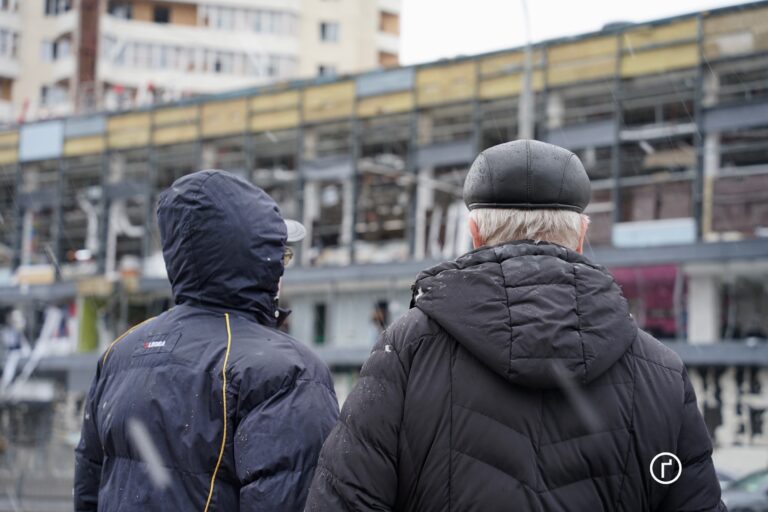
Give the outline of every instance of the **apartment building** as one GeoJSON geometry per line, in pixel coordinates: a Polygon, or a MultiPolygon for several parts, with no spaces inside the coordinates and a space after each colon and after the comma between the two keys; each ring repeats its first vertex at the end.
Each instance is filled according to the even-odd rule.
{"type": "Polygon", "coordinates": [[[328,77],[398,65],[400,0],[29,0],[1,0],[0,5],[0,122],[26,121],[105,109],[125,109],[183,98],[322,75],[328,77]]]}

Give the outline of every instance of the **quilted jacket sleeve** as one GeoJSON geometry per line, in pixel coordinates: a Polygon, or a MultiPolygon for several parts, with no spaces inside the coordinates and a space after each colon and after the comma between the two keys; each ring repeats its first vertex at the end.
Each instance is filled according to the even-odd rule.
{"type": "Polygon", "coordinates": [[[695,512],[727,512],[721,501],[721,489],[714,468],[712,457],[712,446],[707,428],[697,406],[696,397],[686,372],[683,370],[684,400],[683,417],[676,454],[682,463],[682,472],[678,480],[670,485],[667,493],[657,510],[662,511],[695,512]]]}
{"type": "Polygon", "coordinates": [[[96,511],[98,504],[98,496],[100,485],[103,454],[102,444],[97,431],[95,413],[97,402],[96,392],[100,373],[100,363],[94,378],[84,406],[84,415],[80,441],[75,451],[75,477],[73,493],[74,497],[74,508],[76,512],[96,511]]]}
{"type": "Polygon", "coordinates": [[[234,451],[237,476],[240,482],[240,510],[244,512],[270,512],[279,510],[285,512],[299,512],[303,510],[307,495],[321,447],[338,417],[338,405],[329,375],[326,383],[308,379],[299,379],[279,391],[251,410],[238,412],[243,416],[236,428],[234,440],[234,451]]]}
{"type": "Polygon", "coordinates": [[[391,511],[394,507],[397,495],[398,473],[398,442],[407,376],[396,346],[390,339],[391,329],[381,335],[361,372],[359,380],[343,406],[340,418],[323,447],[317,469],[308,499],[306,510],[311,512],[370,511],[391,511]]]}

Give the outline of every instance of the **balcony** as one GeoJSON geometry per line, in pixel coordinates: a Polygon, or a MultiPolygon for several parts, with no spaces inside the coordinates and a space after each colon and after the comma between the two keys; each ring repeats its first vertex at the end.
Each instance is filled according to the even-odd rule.
{"type": "Polygon", "coordinates": [[[376,37],[377,47],[378,50],[381,51],[394,54],[399,54],[400,50],[400,36],[392,34],[383,32],[378,32],[376,37]]]}
{"type": "Polygon", "coordinates": [[[60,81],[74,78],[76,69],[74,56],[70,54],[64,57],[57,59],[52,65],[51,77],[54,82],[58,82],[60,81]]]}
{"type": "Polygon", "coordinates": [[[391,13],[401,13],[401,0],[378,0],[378,6],[380,10],[391,13]]]}
{"type": "Polygon", "coordinates": [[[0,77],[7,78],[18,78],[20,71],[20,64],[18,60],[4,55],[0,55],[0,77]]]}
{"type": "Polygon", "coordinates": [[[147,44],[167,45],[188,48],[201,48],[242,53],[244,48],[253,49],[269,49],[270,53],[285,55],[298,55],[299,49],[298,37],[240,31],[219,30],[208,27],[186,26],[167,24],[159,24],[147,22],[121,19],[108,15],[102,15],[100,19],[102,34],[114,38],[117,45],[123,44],[128,41],[137,41],[147,44]]]}
{"type": "Polygon", "coordinates": [[[193,73],[176,70],[165,70],[138,68],[117,65],[103,58],[98,62],[97,73],[100,81],[106,81],[126,87],[137,88],[142,88],[151,84],[155,87],[181,93],[206,94],[261,85],[270,81],[270,77],[255,77],[226,74],[204,73],[193,73]]]}
{"type": "Polygon", "coordinates": [[[15,12],[0,11],[0,28],[8,29],[15,32],[19,32],[21,28],[21,20],[19,14],[15,12]]]}
{"type": "Polygon", "coordinates": [[[13,105],[10,101],[0,100],[0,124],[7,124],[13,122],[14,118],[13,117],[14,110],[13,105]]]}
{"type": "Polygon", "coordinates": [[[53,38],[57,38],[66,34],[69,34],[75,31],[77,24],[77,11],[73,9],[63,14],[56,16],[53,21],[53,29],[54,33],[50,34],[53,38]]]}

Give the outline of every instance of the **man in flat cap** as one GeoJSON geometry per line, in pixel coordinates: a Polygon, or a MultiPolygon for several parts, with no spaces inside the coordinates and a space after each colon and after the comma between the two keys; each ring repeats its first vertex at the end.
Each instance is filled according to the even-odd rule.
{"type": "Polygon", "coordinates": [[[554,511],[724,511],[711,457],[711,442],[683,364],[677,355],[635,325],[625,300],[609,272],[581,255],[589,218],[582,214],[590,198],[590,182],[579,157],[562,148],[532,140],[520,140],[485,149],[475,160],[465,182],[464,197],[471,214],[468,222],[476,250],[422,272],[414,285],[413,307],[381,336],[322,451],[307,504],[307,511],[554,511]]]}

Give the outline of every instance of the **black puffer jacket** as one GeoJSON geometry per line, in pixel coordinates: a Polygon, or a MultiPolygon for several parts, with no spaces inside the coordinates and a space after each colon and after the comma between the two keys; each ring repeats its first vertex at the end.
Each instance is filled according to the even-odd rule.
{"type": "Polygon", "coordinates": [[[227,173],[211,171],[192,174],[176,181],[160,198],[158,214],[166,263],[177,306],[138,326],[114,342],[99,360],[97,373],[87,399],[81,440],[76,452],[74,502],[76,511],[226,511],[302,511],[321,445],[339,415],[329,370],[308,348],[275,328],[276,296],[287,232],[274,202],[263,191],[227,173]]]}
{"type": "Polygon", "coordinates": [[[306,508],[310,511],[589,511],[724,511],[711,458],[711,443],[684,368],[678,356],[635,326],[618,286],[604,269],[575,253],[555,245],[522,242],[480,249],[421,273],[416,283],[415,307],[389,329],[378,342],[323,449],[306,508]],[[657,484],[648,473],[651,460],[659,452],[674,452],[684,464],[680,478],[672,485],[657,484]]]}

